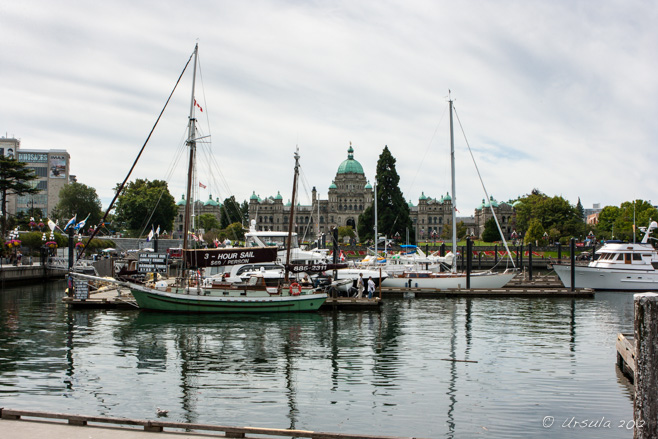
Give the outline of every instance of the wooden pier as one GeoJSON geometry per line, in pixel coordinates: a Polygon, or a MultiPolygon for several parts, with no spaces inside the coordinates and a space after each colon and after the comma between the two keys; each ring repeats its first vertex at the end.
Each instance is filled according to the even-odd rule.
{"type": "Polygon", "coordinates": [[[337,297],[335,298],[329,297],[321,307],[320,310],[324,311],[327,310],[347,310],[354,311],[377,310],[381,309],[382,301],[379,297],[370,299],[366,298],[337,297]]]}
{"type": "Polygon", "coordinates": [[[572,290],[568,288],[560,287],[541,288],[533,287],[517,287],[489,289],[443,289],[421,288],[390,288],[382,287],[382,298],[434,298],[457,297],[525,297],[529,298],[546,297],[577,298],[594,298],[594,291],[590,289],[578,289],[572,290]]]}
{"type": "Polygon", "coordinates": [[[618,333],[616,344],[617,356],[617,365],[625,376],[632,382],[634,382],[635,366],[635,342],[633,334],[628,334],[618,333]]]}
{"type": "Polygon", "coordinates": [[[138,437],[182,437],[187,438],[192,435],[203,437],[258,438],[286,437],[293,438],[336,439],[413,439],[409,437],[399,437],[376,435],[318,432],[306,430],[253,427],[239,427],[208,424],[185,423],[162,420],[146,420],[97,416],[91,416],[0,408],[0,431],[12,430],[14,434],[8,437],[19,439],[31,437],[49,437],[55,439],[64,438],[68,439],[94,437],[115,438],[138,437]],[[31,423],[30,428],[25,436],[20,436],[18,424],[31,423]],[[159,435],[152,435],[159,432],[165,432],[159,435]]]}

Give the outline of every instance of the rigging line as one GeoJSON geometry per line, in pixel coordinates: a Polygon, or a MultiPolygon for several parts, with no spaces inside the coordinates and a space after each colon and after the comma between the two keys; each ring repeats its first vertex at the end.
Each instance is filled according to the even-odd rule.
{"type": "MultiPolygon", "coordinates": [[[[168,105],[188,66],[194,55],[194,51],[190,56],[172,90],[154,124],[136,158],[124,180],[121,185],[117,190],[106,212],[100,223],[104,223],[116,200],[123,189],[143,152],[155,129],[168,105]]],[[[81,258],[90,243],[96,235],[99,228],[95,227],[93,232],[76,257],[76,262],[81,258]]]]}
{"type": "MultiPolygon", "coordinates": [[[[474,157],[474,155],[470,147],[470,145],[466,137],[465,132],[462,125],[456,109],[453,104],[453,110],[459,125],[470,155],[472,159],[474,165],[487,200],[489,200],[489,196],[485,186],[480,172],[474,157]]],[[[506,250],[512,262],[513,267],[516,268],[510,251],[506,240],[503,232],[501,228],[491,202],[489,202],[489,206],[499,232],[506,250]]],[[[453,224],[453,227],[457,226],[453,224]]]]}
{"type": "Polygon", "coordinates": [[[445,116],[447,111],[446,107],[435,129],[433,134],[428,143],[422,158],[419,162],[419,164],[415,174],[412,180],[410,185],[410,189],[414,188],[415,181],[425,160],[436,135],[441,124],[445,116]]]}

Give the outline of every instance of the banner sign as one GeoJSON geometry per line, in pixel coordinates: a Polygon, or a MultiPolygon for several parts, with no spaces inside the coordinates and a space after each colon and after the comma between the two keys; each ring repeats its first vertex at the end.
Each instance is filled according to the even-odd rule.
{"type": "Polygon", "coordinates": [[[287,270],[294,273],[311,272],[320,272],[345,268],[347,268],[348,264],[325,264],[319,263],[317,264],[287,264],[286,267],[287,270]]]}
{"type": "Polygon", "coordinates": [[[183,250],[186,263],[188,267],[205,267],[235,265],[266,262],[275,262],[277,255],[277,247],[233,248],[204,249],[190,250],[183,250]]]}

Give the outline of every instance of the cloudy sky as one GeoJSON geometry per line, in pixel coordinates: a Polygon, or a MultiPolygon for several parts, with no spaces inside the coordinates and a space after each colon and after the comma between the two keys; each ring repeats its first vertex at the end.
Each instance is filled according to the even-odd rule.
{"type": "MultiPolygon", "coordinates": [[[[290,198],[294,149],[299,146],[302,170],[301,203],[307,203],[314,185],[323,200],[351,141],[367,178],[373,181],[376,163],[386,144],[396,159],[403,195],[416,204],[421,192],[436,199],[450,190],[450,176],[447,96],[450,89],[461,125],[456,122],[457,206],[462,215],[471,214],[485,196],[464,139],[468,140],[487,191],[498,200],[513,199],[536,188],[549,195],[561,195],[572,203],[615,205],[636,198],[658,202],[657,152],[658,122],[658,2],[636,0],[564,1],[501,0],[467,1],[301,1],[83,1],[24,0],[0,4],[0,133],[20,139],[23,149],[65,149],[71,154],[71,171],[81,183],[94,187],[107,207],[116,184],[124,178],[198,41],[200,68],[196,97],[205,112],[197,114],[202,132],[212,140],[199,151],[198,179],[209,187],[199,195],[244,200],[252,194],[290,198]]],[[[132,177],[167,180],[176,200],[183,194],[185,157],[182,148],[190,103],[191,75],[186,73],[132,177]]]]}

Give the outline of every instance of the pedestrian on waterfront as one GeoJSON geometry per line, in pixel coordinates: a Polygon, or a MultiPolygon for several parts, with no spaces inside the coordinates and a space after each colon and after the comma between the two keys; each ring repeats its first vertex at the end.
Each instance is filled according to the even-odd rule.
{"type": "Polygon", "coordinates": [[[373,295],[375,291],[375,284],[372,278],[373,277],[369,277],[368,284],[368,299],[372,299],[373,295]]]}
{"type": "Polygon", "coordinates": [[[363,274],[359,272],[359,277],[357,281],[357,289],[356,298],[362,298],[365,287],[364,283],[363,274]]]}

